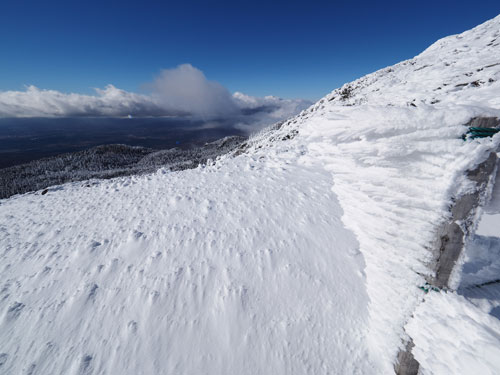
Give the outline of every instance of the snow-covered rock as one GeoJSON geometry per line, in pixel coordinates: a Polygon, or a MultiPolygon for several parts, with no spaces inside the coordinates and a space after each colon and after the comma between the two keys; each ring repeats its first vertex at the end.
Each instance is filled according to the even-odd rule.
{"type": "MultiPolygon", "coordinates": [[[[487,313],[463,304],[469,301],[453,292],[428,297],[418,288],[432,272],[432,248],[436,227],[449,217],[452,200],[471,187],[463,173],[478,164],[500,143],[500,137],[463,141],[467,121],[476,116],[500,117],[500,16],[467,32],[438,41],[415,58],[374,73],[339,88],[297,116],[255,136],[243,149],[193,170],[172,173],[161,169],[155,174],[103,181],[88,188],[69,184],[50,189],[47,194],[27,194],[0,201],[0,370],[8,373],[147,374],[152,373],[267,374],[271,373],[358,374],[391,374],[396,357],[409,334],[416,337],[414,351],[424,373],[484,370],[498,371],[498,361],[449,363],[462,352],[470,359],[479,349],[495,355],[500,339],[499,325],[467,322],[494,322],[487,313]],[[442,342],[430,334],[416,335],[424,324],[448,325],[451,318],[470,328],[459,332],[479,332],[481,347],[468,344],[453,347],[451,339],[442,348],[449,356],[430,352],[442,342]]],[[[472,335],[460,338],[465,342],[475,339],[472,335]]]]}

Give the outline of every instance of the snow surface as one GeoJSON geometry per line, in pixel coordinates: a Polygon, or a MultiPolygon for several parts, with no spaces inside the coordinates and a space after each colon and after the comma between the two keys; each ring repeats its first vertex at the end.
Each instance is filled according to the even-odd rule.
{"type": "Polygon", "coordinates": [[[500,368],[500,219],[500,174],[497,170],[490,200],[483,208],[483,213],[477,229],[467,242],[465,250],[465,257],[458,276],[459,285],[457,292],[449,292],[431,293],[418,308],[406,328],[415,343],[414,355],[420,363],[421,374],[497,374],[500,368]]]}
{"type": "Polygon", "coordinates": [[[2,350],[8,355],[6,365],[9,373],[20,373],[32,366],[41,373],[211,373],[326,373],[334,366],[345,373],[366,373],[371,366],[365,360],[367,347],[363,340],[368,312],[362,273],[363,266],[355,237],[340,222],[341,208],[330,188],[330,176],[320,168],[298,166],[291,152],[280,160],[245,155],[232,162],[180,173],[168,173],[164,169],[151,176],[103,181],[87,189],[73,184],[45,195],[33,194],[3,201],[1,212],[3,253],[2,258],[2,350]]]}
{"type": "MultiPolygon", "coordinates": [[[[425,283],[423,275],[429,274],[428,264],[432,259],[431,247],[436,236],[435,229],[450,214],[451,198],[467,191],[469,184],[463,177],[464,171],[473,168],[498,146],[500,137],[464,142],[459,138],[467,129],[464,125],[474,116],[500,116],[500,46],[500,16],[463,34],[442,39],[415,58],[366,76],[335,91],[313,107],[314,111],[300,127],[300,133],[307,137],[309,157],[322,160],[326,168],[332,172],[333,188],[344,210],[343,223],[356,234],[366,263],[367,289],[370,300],[370,327],[368,336],[372,355],[387,364],[394,360],[404,334],[403,327],[422,297],[422,291],[416,287],[425,283]],[[352,92],[344,95],[346,89],[352,92]]],[[[386,365],[382,373],[388,373],[392,370],[386,365]]]]}
{"type": "Polygon", "coordinates": [[[500,321],[490,315],[486,314],[462,296],[452,293],[441,292],[437,293],[432,292],[426,298],[426,302],[419,305],[412,320],[407,327],[408,332],[413,338],[415,346],[412,352],[419,363],[420,363],[420,374],[471,374],[492,375],[497,374],[500,367],[500,321]]]}
{"type": "Polygon", "coordinates": [[[457,368],[499,372],[500,329],[497,319],[456,293],[424,295],[418,287],[432,271],[429,267],[436,227],[448,218],[453,198],[471,188],[463,174],[485,159],[500,144],[500,133],[492,138],[462,141],[467,122],[474,116],[500,116],[500,16],[467,32],[442,39],[415,58],[374,73],[337,89],[301,114],[251,140],[243,153],[230,154],[195,170],[180,172],[159,171],[152,175],[95,182],[90,188],[77,183],[54,187],[46,195],[28,194],[0,201],[0,370],[7,373],[130,374],[170,373],[249,374],[290,373],[391,374],[397,353],[410,333],[415,343],[414,351],[424,373],[455,373],[457,368]],[[481,349],[489,361],[466,360],[477,354],[481,349]],[[438,327],[455,334],[437,336],[438,327]]]}
{"type": "MultiPolygon", "coordinates": [[[[484,212],[480,219],[478,227],[476,231],[476,235],[498,237],[500,237],[500,173],[497,169],[496,178],[489,203],[484,208],[484,212]]],[[[496,155],[500,158],[499,154],[496,155]]]]}

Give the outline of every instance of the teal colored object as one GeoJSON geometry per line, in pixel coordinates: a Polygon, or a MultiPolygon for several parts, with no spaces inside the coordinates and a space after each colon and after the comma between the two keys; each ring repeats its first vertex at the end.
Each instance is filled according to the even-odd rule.
{"type": "Polygon", "coordinates": [[[462,139],[466,140],[468,138],[472,139],[481,138],[491,137],[500,131],[500,129],[492,128],[491,128],[469,127],[469,129],[466,134],[462,135],[462,139]]]}
{"type": "Polygon", "coordinates": [[[430,291],[440,292],[442,290],[428,283],[425,283],[425,285],[417,287],[426,293],[428,293],[430,291]]]}

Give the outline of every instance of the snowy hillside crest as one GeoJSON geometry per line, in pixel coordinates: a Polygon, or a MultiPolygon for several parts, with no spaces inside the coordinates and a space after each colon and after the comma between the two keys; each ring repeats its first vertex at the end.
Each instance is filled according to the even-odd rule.
{"type": "Polygon", "coordinates": [[[420,288],[433,273],[435,230],[450,217],[452,202],[471,186],[464,173],[480,164],[499,146],[500,136],[466,141],[461,139],[472,117],[500,117],[500,15],[472,30],[440,40],[416,57],[365,76],[333,91],[299,115],[258,134],[231,153],[195,169],[175,173],[163,168],[152,174],[99,181],[85,189],[79,184],[64,184],[45,193],[25,194],[0,201],[0,330],[0,372],[19,373],[28,369],[42,373],[100,374],[172,373],[249,374],[289,373],[392,374],[398,353],[416,336],[414,352],[423,373],[448,373],[448,357],[440,361],[430,354],[440,342],[434,335],[450,333],[445,321],[417,337],[418,327],[438,321],[441,307],[451,319],[475,319],[468,332],[483,338],[488,350],[463,346],[471,364],[487,363],[485,373],[498,371],[499,346],[492,345],[493,331],[500,336],[500,322],[452,291],[426,295],[420,288]]]}

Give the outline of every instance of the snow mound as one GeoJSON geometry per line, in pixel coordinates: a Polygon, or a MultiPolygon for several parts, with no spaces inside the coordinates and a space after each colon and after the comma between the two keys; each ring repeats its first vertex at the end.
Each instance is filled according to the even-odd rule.
{"type": "Polygon", "coordinates": [[[407,327],[408,332],[413,338],[415,345],[413,352],[421,367],[421,374],[477,374],[492,375],[497,374],[500,367],[500,321],[490,315],[486,314],[463,297],[455,294],[439,293],[432,293],[427,298],[426,302],[420,305],[415,312],[415,316],[407,327]]]}

